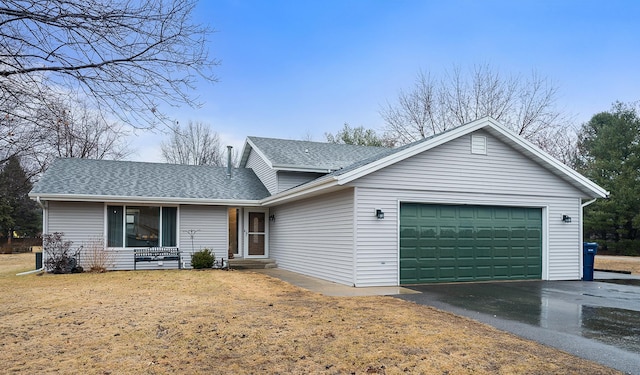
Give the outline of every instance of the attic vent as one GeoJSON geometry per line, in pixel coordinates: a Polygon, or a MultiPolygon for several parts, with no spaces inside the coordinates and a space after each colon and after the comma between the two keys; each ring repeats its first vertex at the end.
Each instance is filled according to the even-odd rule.
{"type": "Polygon", "coordinates": [[[308,151],[310,150],[306,149],[303,151],[307,154],[310,152],[308,151]]]}
{"type": "Polygon", "coordinates": [[[471,138],[471,153],[474,154],[479,154],[486,155],[487,153],[487,144],[486,137],[484,136],[476,135],[472,135],[471,138]]]}

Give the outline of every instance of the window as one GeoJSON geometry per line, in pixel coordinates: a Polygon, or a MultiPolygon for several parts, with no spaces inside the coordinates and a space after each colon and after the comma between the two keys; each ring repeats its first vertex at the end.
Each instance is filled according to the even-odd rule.
{"type": "Polygon", "coordinates": [[[177,207],[162,207],[162,246],[176,246],[177,240],[177,235],[176,231],[177,225],[177,207]]]}
{"type": "Polygon", "coordinates": [[[123,206],[108,206],[107,208],[108,236],[108,247],[123,247],[123,206]]]}
{"type": "Polygon", "coordinates": [[[108,218],[108,226],[107,230],[108,234],[108,246],[113,247],[134,247],[167,246],[176,246],[177,242],[177,207],[142,206],[107,206],[108,218]]]}

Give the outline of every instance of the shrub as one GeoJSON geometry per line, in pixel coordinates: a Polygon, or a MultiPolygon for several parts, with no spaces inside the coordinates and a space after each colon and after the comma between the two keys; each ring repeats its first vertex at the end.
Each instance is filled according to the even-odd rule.
{"type": "Polygon", "coordinates": [[[47,271],[55,274],[70,273],[76,273],[83,272],[82,267],[78,266],[76,256],[79,251],[75,253],[71,254],[71,247],[72,241],[64,240],[64,233],[59,232],[55,232],[51,234],[45,234],[43,237],[43,250],[46,256],[46,259],[44,263],[47,271]]]}
{"type": "Polygon", "coordinates": [[[595,240],[599,245],[598,254],[605,255],[615,255],[636,256],[640,256],[640,240],[622,239],[616,242],[616,241],[595,240]]]}
{"type": "Polygon", "coordinates": [[[85,242],[83,256],[83,262],[90,272],[106,272],[107,268],[113,265],[114,257],[114,253],[105,248],[105,241],[103,237],[99,236],[94,236],[89,241],[85,242]]]}
{"type": "Polygon", "coordinates": [[[194,269],[199,269],[212,268],[215,260],[215,255],[208,249],[203,249],[192,254],[191,259],[191,264],[194,269]]]}

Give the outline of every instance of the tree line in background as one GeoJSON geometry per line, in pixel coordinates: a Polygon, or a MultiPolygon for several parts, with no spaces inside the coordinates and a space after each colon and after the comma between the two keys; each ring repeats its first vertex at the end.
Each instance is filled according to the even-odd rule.
{"type": "Polygon", "coordinates": [[[10,245],[15,233],[19,237],[34,237],[39,234],[41,227],[40,223],[42,218],[40,209],[35,201],[31,200],[28,196],[28,192],[33,188],[29,177],[21,165],[18,157],[11,157],[0,170],[0,238],[5,237],[10,245]]]}
{"type": "Polygon", "coordinates": [[[616,102],[609,111],[596,114],[587,123],[583,124],[578,134],[577,150],[573,166],[580,172],[610,192],[609,199],[600,199],[585,208],[584,215],[584,232],[586,238],[600,243],[604,249],[615,254],[632,255],[640,255],[640,118],[638,103],[624,103],[616,102]]]}

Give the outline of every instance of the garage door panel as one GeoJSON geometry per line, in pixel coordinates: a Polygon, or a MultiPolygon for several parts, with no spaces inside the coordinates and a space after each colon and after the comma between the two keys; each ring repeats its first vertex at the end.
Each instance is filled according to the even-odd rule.
{"type": "Polygon", "coordinates": [[[477,227],[475,231],[475,236],[476,240],[483,240],[483,239],[487,240],[491,240],[493,237],[493,229],[490,227],[477,227]]]}
{"type": "Polygon", "coordinates": [[[407,262],[412,260],[413,259],[418,258],[418,253],[419,253],[417,248],[413,248],[403,247],[405,248],[401,248],[401,251],[405,253],[405,258],[406,259],[402,260],[407,262]]]}
{"type": "Polygon", "coordinates": [[[400,279],[403,284],[414,283],[488,280],[541,279],[542,230],[542,209],[511,207],[472,206],[459,206],[404,203],[401,206],[401,245],[400,254],[401,262],[400,279]],[[412,268],[408,267],[409,259],[420,260],[412,268]],[[410,236],[418,236],[414,240],[410,236]]]}
{"type": "Polygon", "coordinates": [[[420,233],[420,237],[423,238],[433,238],[437,233],[437,227],[433,226],[420,226],[418,231],[415,234],[420,233]]]}
{"type": "Polygon", "coordinates": [[[487,207],[479,207],[477,208],[479,209],[475,210],[475,214],[474,216],[478,219],[486,219],[491,220],[492,218],[492,212],[491,208],[487,207]]]}
{"type": "Polygon", "coordinates": [[[432,218],[436,218],[437,212],[437,208],[433,206],[431,206],[417,205],[417,208],[413,211],[415,212],[415,216],[413,217],[432,218]]]}
{"type": "Polygon", "coordinates": [[[478,278],[486,279],[490,279],[493,272],[492,270],[492,266],[488,264],[483,264],[476,266],[476,270],[478,278]]]}
{"type": "Polygon", "coordinates": [[[474,260],[476,256],[476,253],[473,247],[465,247],[462,246],[458,247],[458,258],[461,259],[467,259],[474,260]]]}
{"type": "Polygon", "coordinates": [[[493,218],[494,220],[499,219],[507,220],[513,216],[510,216],[510,211],[507,209],[499,208],[495,208],[493,218]]]}

